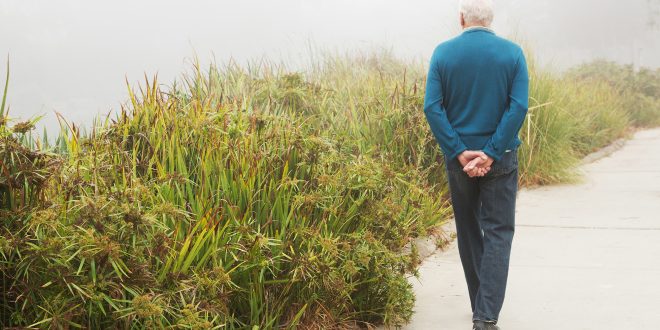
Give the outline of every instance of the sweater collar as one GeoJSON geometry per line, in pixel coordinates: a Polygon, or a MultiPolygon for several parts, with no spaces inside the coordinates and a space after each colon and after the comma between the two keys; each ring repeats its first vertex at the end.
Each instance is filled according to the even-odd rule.
{"type": "Polygon", "coordinates": [[[473,26],[463,29],[463,33],[468,33],[478,31],[483,31],[491,33],[495,34],[494,33],[494,31],[490,28],[482,26],[473,26]]]}

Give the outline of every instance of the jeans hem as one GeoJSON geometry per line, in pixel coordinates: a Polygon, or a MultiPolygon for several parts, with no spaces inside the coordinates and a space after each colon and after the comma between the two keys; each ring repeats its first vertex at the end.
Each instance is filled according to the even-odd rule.
{"type": "Polygon", "coordinates": [[[496,324],[498,320],[496,319],[490,319],[486,317],[477,316],[473,316],[473,321],[481,321],[483,322],[496,324]]]}

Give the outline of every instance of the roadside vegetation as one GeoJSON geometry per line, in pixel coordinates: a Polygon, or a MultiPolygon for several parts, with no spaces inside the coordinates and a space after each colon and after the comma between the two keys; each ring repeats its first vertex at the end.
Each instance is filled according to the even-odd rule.
{"type": "Polygon", "coordinates": [[[530,111],[520,134],[523,144],[520,149],[521,183],[525,186],[575,181],[579,177],[574,168],[584,156],[605,146],[617,139],[625,137],[637,128],[655,127],[660,125],[660,69],[653,70],[644,68],[635,71],[631,65],[623,65],[600,60],[578,66],[560,74],[539,70],[533,62],[530,66],[530,111]]]}
{"type": "MultiPolygon", "coordinates": [[[[163,88],[154,77],[139,86],[128,86],[128,102],[115,117],[97,121],[87,134],[61,117],[62,132],[55,140],[32,133],[36,119],[24,121],[12,120],[4,96],[0,113],[0,321],[4,327],[149,329],[153,328],[298,329],[358,328],[380,323],[399,325],[411,318],[414,296],[406,278],[415,274],[419,261],[415,252],[404,254],[400,251],[415,237],[436,233],[451,214],[441,153],[429,130],[422,110],[425,66],[401,61],[384,52],[365,56],[327,56],[304,72],[291,72],[280,66],[265,64],[250,69],[236,65],[201,67],[196,64],[175,83],[163,88]]],[[[531,62],[530,114],[521,131],[521,183],[526,186],[575,180],[573,168],[582,156],[626,135],[633,127],[658,125],[660,72],[647,70],[635,72],[628,67],[604,62],[589,63],[564,74],[545,73],[531,62]],[[617,74],[602,74],[604,67],[617,74]]]]}

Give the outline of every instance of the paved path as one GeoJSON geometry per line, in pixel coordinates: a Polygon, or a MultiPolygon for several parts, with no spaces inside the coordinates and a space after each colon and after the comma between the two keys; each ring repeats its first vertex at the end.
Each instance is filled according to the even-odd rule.
{"type": "MultiPolygon", "coordinates": [[[[585,173],[583,183],[576,185],[560,185],[520,191],[518,196],[516,226],[507,294],[499,323],[501,330],[660,329],[660,129],[638,132],[620,151],[581,168],[585,173]]],[[[420,270],[420,280],[411,278],[417,296],[416,313],[411,323],[403,329],[471,329],[471,317],[469,300],[456,245],[452,245],[447,251],[437,253],[425,261],[420,270]]]]}

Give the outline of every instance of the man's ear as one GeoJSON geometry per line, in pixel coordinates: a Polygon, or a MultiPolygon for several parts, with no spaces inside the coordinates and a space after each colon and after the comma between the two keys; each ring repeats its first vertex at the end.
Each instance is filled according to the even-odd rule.
{"type": "Polygon", "coordinates": [[[460,18],[460,24],[462,28],[465,28],[465,21],[463,13],[461,13],[459,14],[460,18]]]}

